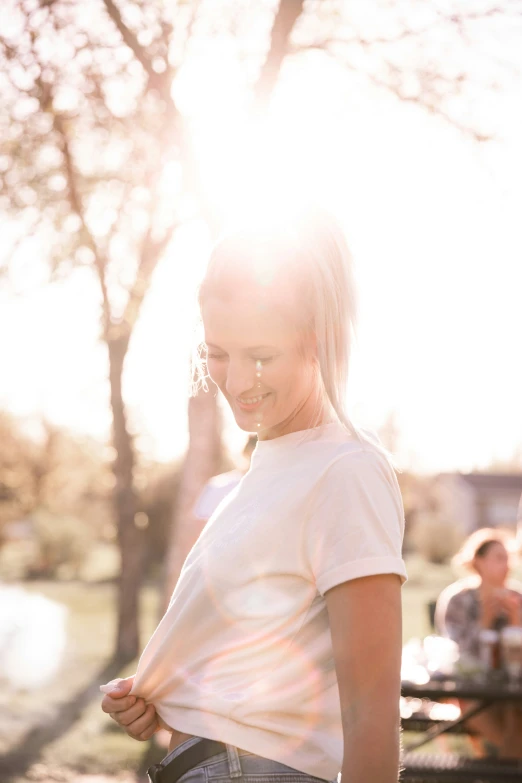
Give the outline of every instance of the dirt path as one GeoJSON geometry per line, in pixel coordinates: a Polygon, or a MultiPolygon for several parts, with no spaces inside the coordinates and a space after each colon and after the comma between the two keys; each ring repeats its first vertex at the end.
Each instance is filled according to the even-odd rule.
{"type": "Polygon", "coordinates": [[[140,778],[131,773],[123,773],[114,776],[101,774],[81,774],[64,768],[54,770],[43,764],[34,764],[27,772],[23,778],[15,778],[13,783],[139,783],[147,778],[140,778]]]}

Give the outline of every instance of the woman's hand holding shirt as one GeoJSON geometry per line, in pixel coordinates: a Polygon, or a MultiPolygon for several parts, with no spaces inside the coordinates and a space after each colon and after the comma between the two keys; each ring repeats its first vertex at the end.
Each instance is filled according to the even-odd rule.
{"type": "Polygon", "coordinates": [[[124,729],[131,738],[141,741],[149,740],[160,728],[155,709],[152,704],[147,705],[143,699],[130,694],[134,680],[134,675],[129,678],[114,680],[104,685],[100,686],[100,690],[105,694],[101,704],[102,710],[124,729]]]}

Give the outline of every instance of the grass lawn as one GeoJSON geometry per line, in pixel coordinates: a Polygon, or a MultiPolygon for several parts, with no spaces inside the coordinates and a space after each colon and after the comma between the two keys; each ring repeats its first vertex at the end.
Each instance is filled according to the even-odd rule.
{"type": "MultiPolygon", "coordinates": [[[[66,723],[58,731],[59,735],[43,747],[37,766],[42,769],[114,774],[126,770],[138,770],[149,745],[131,740],[98,708],[101,697],[97,687],[106,679],[99,675],[110,660],[115,636],[115,612],[116,590],[111,583],[53,582],[30,582],[23,585],[24,589],[37,592],[67,606],[69,640],[63,666],[51,683],[35,691],[0,691],[0,780],[4,783],[10,773],[11,765],[6,766],[4,754],[18,750],[22,759],[35,750],[31,730],[38,725],[50,725],[58,721],[61,713],[66,723]],[[80,694],[80,706],[76,707],[72,704],[80,694]]],[[[153,630],[158,610],[158,600],[155,588],[144,588],[141,609],[142,635],[144,642],[153,630]]],[[[19,777],[8,778],[18,783],[40,778],[28,772],[19,777]]],[[[135,670],[136,661],[114,676],[127,676],[135,670]]],[[[64,780],[71,779],[64,773],[64,780]]]]}
{"type": "MultiPolygon", "coordinates": [[[[132,741],[99,709],[100,695],[97,689],[101,683],[100,672],[110,659],[115,633],[115,587],[111,583],[57,582],[36,582],[23,585],[25,589],[38,592],[67,606],[69,611],[69,643],[63,667],[52,683],[34,692],[0,693],[0,755],[18,748],[23,756],[25,742],[31,748],[30,731],[39,724],[52,724],[65,709],[65,722],[61,731],[42,747],[40,758],[34,760],[50,769],[62,770],[64,777],[55,779],[69,780],[65,771],[70,770],[93,774],[100,773],[115,774],[126,770],[135,771],[143,764],[145,753],[150,752],[149,744],[132,741]],[[66,710],[82,690],[84,698],[80,707],[66,710]]],[[[430,565],[418,558],[408,560],[409,580],[403,589],[404,615],[404,640],[429,633],[427,604],[455,577],[449,567],[430,565]]],[[[157,619],[158,597],[155,588],[147,587],[143,592],[141,611],[143,644],[154,628],[157,619]]],[[[18,783],[37,778],[33,771],[9,780],[18,783]]],[[[134,671],[136,662],[132,662],[119,676],[126,676],[134,671]]],[[[4,783],[5,773],[0,758],[0,779],[4,783]]]]}

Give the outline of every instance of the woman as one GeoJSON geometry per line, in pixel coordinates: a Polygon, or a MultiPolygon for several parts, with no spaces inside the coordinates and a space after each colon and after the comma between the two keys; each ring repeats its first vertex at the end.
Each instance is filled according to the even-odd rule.
{"type": "Polygon", "coordinates": [[[476,658],[480,656],[479,645],[479,636],[481,629],[490,629],[500,631],[505,625],[522,625],[522,594],[508,585],[509,567],[509,538],[502,531],[485,528],[474,532],[464,543],[460,551],[455,558],[455,563],[464,566],[474,574],[475,579],[462,581],[449,586],[438,599],[436,609],[436,625],[440,633],[451,638],[458,643],[461,654],[476,658]]]}
{"type": "MultiPolygon", "coordinates": [[[[341,770],[350,783],[396,783],[398,777],[401,634],[401,583],[407,578],[401,557],[404,517],[398,482],[386,452],[377,440],[354,428],[344,410],[345,386],[355,314],[355,295],[349,251],[336,224],[323,214],[307,213],[280,226],[239,232],[221,241],[214,250],[200,292],[206,366],[243,430],[259,434],[250,470],[212,516],[188,556],[167,611],[141,657],[135,677],[107,687],[102,706],[133,737],[146,740],[161,726],[173,733],[168,754],[152,778],[173,783],[182,775],[195,783],[214,777],[226,780],[240,776],[295,783],[334,779],[341,770]]],[[[205,383],[205,367],[199,366],[200,382],[205,383]]]]}
{"type": "MultiPolygon", "coordinates": [[[[438,632],[456,641],[462,656],[478,659],[480,655],[480,633],[482,629],[501,631],[505,626],[522,626],[522,594],[516,585],[509,584],[510,557],[508,550],[512,543],[508,535],[499,530],[485,528],[477,531],[468,538],[455,558],[455,563],[464,566],[473,573],[474,578],[462,580],[446,588],[437,601],[435,621],[438,632]]],[[[467,725],[477,733],[479,742],[476,746],[480,753],[522,758],[522,716],[517,706],[508,704],[504,706],[495,706],[467,721],[467,725]]],[[[468,710],[473,704],[467,701],[460,701],[461,710],[468,710]]]]}

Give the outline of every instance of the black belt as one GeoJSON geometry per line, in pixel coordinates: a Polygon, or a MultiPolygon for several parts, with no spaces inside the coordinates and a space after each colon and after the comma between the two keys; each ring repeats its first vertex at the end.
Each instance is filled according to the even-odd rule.
{"type": "Polygon", "coordinates": [[[199,742],[183,751],[164,766],[162,763],[150,767],[148,771],[148,775],[150,783],[174,783],[195,766],[216,755],[221,753],[226,752],[226,745],[221,742],[205,739],[202,738],[199,742]]]}

